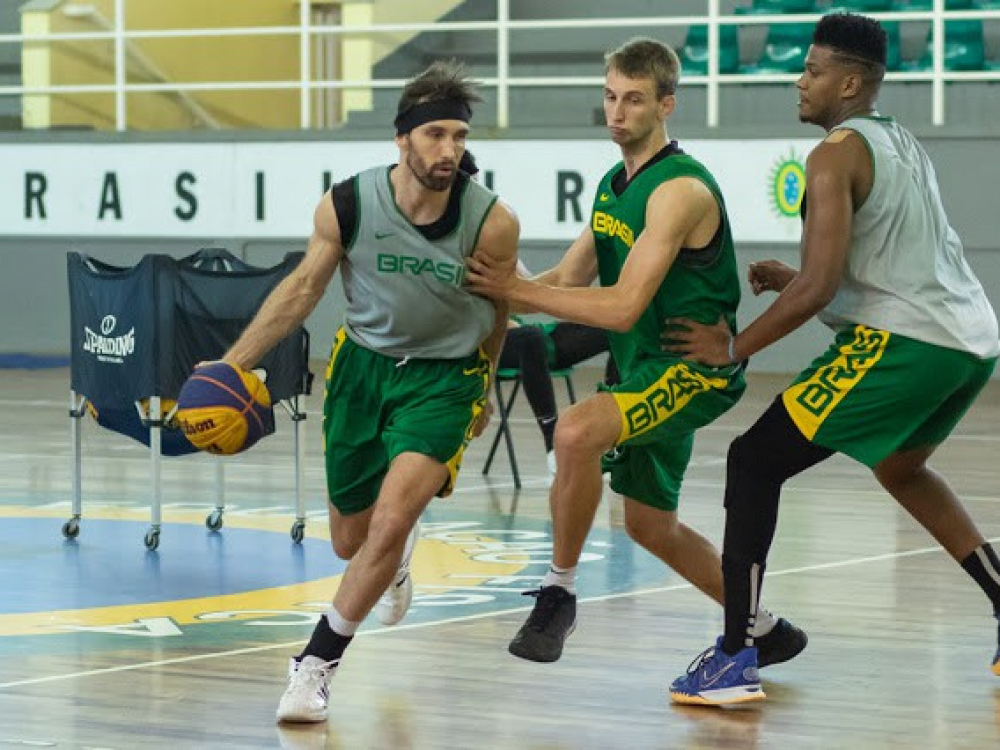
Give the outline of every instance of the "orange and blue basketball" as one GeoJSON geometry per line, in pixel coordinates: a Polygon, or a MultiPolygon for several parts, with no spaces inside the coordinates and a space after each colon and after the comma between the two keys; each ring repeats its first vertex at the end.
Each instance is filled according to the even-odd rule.
{"type": "Polygon", "coordinates": [[[195,370],[182,386],[178,399],[177,419],[185,436],[198,449],[221,455],[231,455],[246,450],[274,431],[274,415],[270,395],[263,381],[253,372],[243,370],[225,362],[215,362],[195,370]]]}

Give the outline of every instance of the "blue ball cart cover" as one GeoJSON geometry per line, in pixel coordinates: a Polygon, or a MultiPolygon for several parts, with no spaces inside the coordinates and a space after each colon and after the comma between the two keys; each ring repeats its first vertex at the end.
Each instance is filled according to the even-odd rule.
{"type": "MultiPolygon", "coordinates": [[[[271,267],[254,267],[225,250],[211,247],[181,258],[160,254],[145,255],[134,267],[119,267],[73,251],[67,254],[70,307],[71,416],[74,420],[74,514],[63,530],[66,537],[76,537],[80,512],[78,428],[80,417],[90,411],[101,426],[149,445],[154,456],[154,530],[159,536],[159,455],[182,455],[196,450],[167,418],[185,380],[198,362],[219,359],[237,339],[272,290],[298,265],[305,253],[287,253],[281,262],[271,267]],[[159,399],[160,409],[150,408],[159,399]]],[[[309,333],[301,326],[273,348],[254,369],[261,369],[274,405],[284,401],[296,429],[296,493],[300,492],[299,422],[306,418],[297,398],[310,392],[312,376],[309,370],[309,333]]],[[[221,500],[211,529],[221,527],[221,500]]],[[[158,542],[147,535],[147,547],[153,550],[158,542]]]]}

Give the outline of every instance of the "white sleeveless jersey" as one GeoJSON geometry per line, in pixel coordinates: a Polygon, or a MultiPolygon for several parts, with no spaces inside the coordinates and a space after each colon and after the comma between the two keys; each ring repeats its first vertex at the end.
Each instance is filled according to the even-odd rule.
{"type": "Polygon", "coordinates": [[[834,130],[851,130],[866,141],[873,161],[873,187],[864,205],[855,213],[848,259],[837,293],[818,318],[834,328],[859,323],[943,347],[966,351],[983,358],[1000,355],[997,318],[983,289],[965,259],[961,241],[948,222],[932,163],[914,136],[891,119],[876,116],[852,118],[838,125],[834,130]]]}

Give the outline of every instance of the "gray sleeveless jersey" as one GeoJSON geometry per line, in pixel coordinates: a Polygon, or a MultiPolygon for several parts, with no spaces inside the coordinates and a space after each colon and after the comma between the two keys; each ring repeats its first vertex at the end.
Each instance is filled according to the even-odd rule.
{"type": "Polygon", "coordinates": [[[437,240],[427,240],[398,209],[389,178],[389,168],[383,166],[357,174],[357,232],[340,266],[347,303],[344,326],[348,336],[362,346],[390,356],[435,359],[458,359],[472,354],[493,329],[496,314],[492,302],[464,291],[465,259],[473,252],[484,222],[497,196],[471,179],[467,181],[460,199],[460,220],[453,232],[437,240]]]}
{"type": "Polygon", "coordinates": [[[965,351],[984,358],[1000,354],[997,318],[982,287],[964,257],[962,243],[949,223],[942,203],[935,171],[925,151],[911,134],[889,117],[853,117],[834,128],[854,131],[866,141],[873,161],[873,186],[865,203],[854,215],[851,244],[845,270],[834,299],[818,317],[831,326],[860,323],[939,346],[965,351]]]}

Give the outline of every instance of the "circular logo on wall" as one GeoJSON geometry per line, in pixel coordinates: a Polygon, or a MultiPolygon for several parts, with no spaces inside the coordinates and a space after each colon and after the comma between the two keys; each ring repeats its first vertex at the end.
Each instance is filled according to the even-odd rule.
{"type": "Polygon", "coordinates": [[[780,158],[775,164],[769,176],[769,193],[773,210],[777,215],[790,218],[799,216],[806,185],[803,158],[792,150],[788,156],[780,158]]]}

